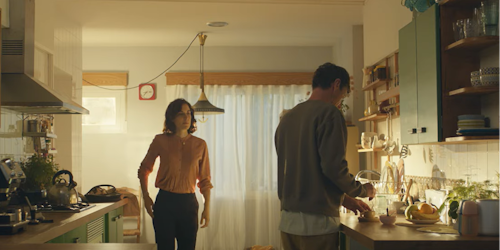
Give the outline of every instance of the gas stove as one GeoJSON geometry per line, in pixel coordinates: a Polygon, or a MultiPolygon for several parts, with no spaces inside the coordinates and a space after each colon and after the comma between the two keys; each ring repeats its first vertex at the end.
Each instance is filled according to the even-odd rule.
{"type": "Polygon", "coordinates": [[[61,207],[54,207],[48,204],[38,204],[36,209],[40,212],[45,213],[56,212],[60,213],[61,212],[72,213],[76,213],[84,211],[96,206],[95,204],[91,204],[84,202],[80,202],[82,203],[73,204],[69,206],[61,207]]]}

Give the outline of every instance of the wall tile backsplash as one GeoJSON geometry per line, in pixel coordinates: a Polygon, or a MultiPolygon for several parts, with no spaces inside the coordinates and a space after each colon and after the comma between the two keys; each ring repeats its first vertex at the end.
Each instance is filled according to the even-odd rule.
{"type": "Polygon", "coordinates": [[[0,155],[1,159],[9,157],[17,161],[21,160],[24,156],[24,143],[20,132],[22,128],[20,128],[17,121],[22,120],[21,114],[8,110],[4,108],[1,108],[0,146],[0,155]]]}

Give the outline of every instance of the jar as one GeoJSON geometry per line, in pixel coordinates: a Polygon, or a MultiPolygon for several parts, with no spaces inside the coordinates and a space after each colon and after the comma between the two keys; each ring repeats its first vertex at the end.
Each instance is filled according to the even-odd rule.
{"type": "Polygon", "coordinates": [[[470,237],[477,236],[479,232],[479,227],[478,208],[477,204],[473,201],[468,201],[462,200],[460,203],[458,213],[458,231],[460,235],[470,237]]]}

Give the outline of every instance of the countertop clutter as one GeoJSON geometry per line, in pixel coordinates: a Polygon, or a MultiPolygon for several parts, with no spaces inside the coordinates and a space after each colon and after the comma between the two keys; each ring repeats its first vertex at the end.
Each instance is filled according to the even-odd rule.
{"type": "MultiPolygon", "coordinates": [[[[341,217],[341,230],[349,239],[357,242],[367,248],[372,250],[387,249],[435,250],[450,249],[479,249],[484,250],[493,249],[498,250],[499,242],[499,237],[463,237],[456,234],[447,234],[429,233],[417,231],[417,227],[411,227],[392,225],[384,225],[379,222],[359,222],[358,217],[352,214],[343,214],[341,217]]],[[[407,223],[403,215],[398,215],[396,223],[407,223]]]]}
{"type": "Polygon", "coordinates": [[[1,250],[30,250],[34,249],[41,250],[65,250],[69,249],[74,250],[156,250],[156,244],[122,243],[106,243],[104,244],[11,244],[1,245],[1,250]]]}
{"type": "MultiPolygon", "coordinates": [[[[117,202],[111,203],[95,203],[96,206],[90,209],[77,213],[43,213],[46,220],[53,220],[53,223],[42,223],[35,225],[29,225],[26,231],[11,235],[0,235],[0,241],[1,249],[3,250],[6,244],[17,244],[21,243],[30,244],[36,244],[45,243],[80,226],[90,222],[100,217],[113,210],[121,207],[128,203],[128,199],[124,199],[117,202]]],[[[37,249],[41,249],[38,246],[37,249]]]]}

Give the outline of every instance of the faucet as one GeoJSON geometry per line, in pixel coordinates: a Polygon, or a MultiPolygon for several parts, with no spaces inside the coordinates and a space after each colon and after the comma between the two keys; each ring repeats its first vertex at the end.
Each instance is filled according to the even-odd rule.
{"type": "Polygon", "coordinates": [[[357,182],[359,178],[362,174],[366,173],[370,173],[378,175],[380,178],[381,174],[380,173],[374,170],[362,170],[358,172],[355,177],[355,179],[357,182]]]}

